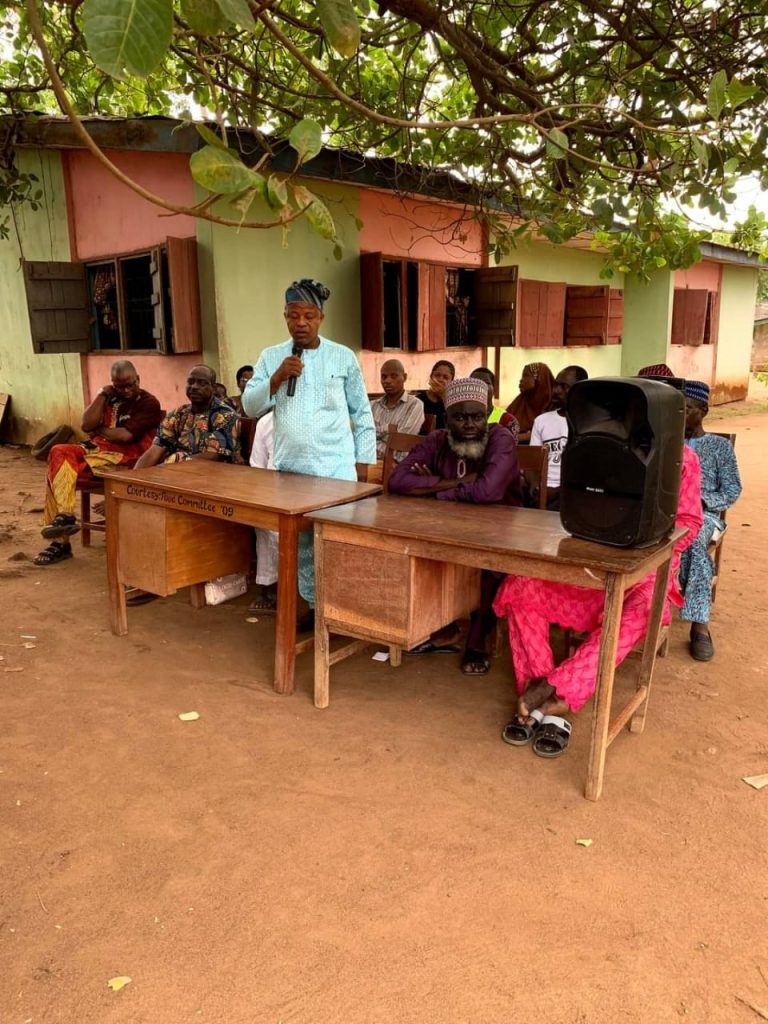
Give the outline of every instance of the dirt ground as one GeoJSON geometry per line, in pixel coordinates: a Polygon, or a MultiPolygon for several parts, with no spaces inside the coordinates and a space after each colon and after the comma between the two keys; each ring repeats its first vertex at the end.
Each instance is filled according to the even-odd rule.
{"type": "MultiPolygon", "coordinates": [[[[507,650],[487,678],[463,678],[453,657],[407,660],[399,670],[371,660],[372,649],[333,668],[330,709],[318,712],[311,703],[311,655],[299,658],[296,695],[282,698],[271,691],[272,622],[247,623],[244,601],[194,611],[183,594],[129,611],[130,635],[116,639],[108,629],[103,538],[67,563],[39,570],[27,559],[42,547],[37,524],[45,468],[22,450],[0,447],[0,1021],[4,1024],[392,1024],[588,1024],[755,1023],[768,1003],[768,790],[751,790],[740,777],[768,772],[765,679],[768,412],[735,407],[709,428],[736,430],[746,492],[731,515],[713,624],[717,658],[705,666],[689,660],[684,626],[675,624],[669,657],[658,665],[645,735],[622,734],[609,752],[604,797],[596,805],[582,799],[590,707],[576,721],[571,751],[551,763],[500,742],[512,694],[507,650]],[[106,981],[123,974],[133,981],[115,993],[106,981]],[[182,723],[178,713],[195,710],[201,719],[182,723]]],[[[633,685],[625,665],[620,691],[633,685]]]]}

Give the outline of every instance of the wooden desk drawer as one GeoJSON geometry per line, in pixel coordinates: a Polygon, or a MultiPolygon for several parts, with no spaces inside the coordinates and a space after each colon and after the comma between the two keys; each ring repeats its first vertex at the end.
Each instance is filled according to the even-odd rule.
{"type": "Polygon", "coordinates": [[[252,532],[250,527],[226,521],[160,507],[120,501],[117,506],[119,517],[119,558],[124,582],[162,596],[167,596],[182,587],[204,582],[215,577],[249,570],[252,550],[252,532]]]}
{"type": "Polygon", "coordinates": [[[480,570],[347,543],[328,541],[323,543],[323,574],[324,614],[329,623],[347,626],[352,633],[408,648],[428,638],[431,633],[454,620],[468,615],[479,603],[480,570]]]}

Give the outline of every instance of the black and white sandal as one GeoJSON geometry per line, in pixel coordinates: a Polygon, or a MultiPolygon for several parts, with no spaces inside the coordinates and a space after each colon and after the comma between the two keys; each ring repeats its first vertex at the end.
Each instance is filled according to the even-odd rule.
{"type": "Polygon", "coordinates": [[[529,716],[534,721],[530,722],[525,721],[519,716],[515,716],[505,727],[502,733],[502,740],[510,745],[521,746],[528,744],[537,732],[545,717],[540,710],[536,709],[531,712],[529,716]]]}
{"type": "Polygon", "coordinates": [[[549,758],[556,758],[565,753],[568,747],[572,729],[571,723],[562,717],[551,715],[542,717],[541,723],[533,742],[533,752],[540,757],[549,758]]]}

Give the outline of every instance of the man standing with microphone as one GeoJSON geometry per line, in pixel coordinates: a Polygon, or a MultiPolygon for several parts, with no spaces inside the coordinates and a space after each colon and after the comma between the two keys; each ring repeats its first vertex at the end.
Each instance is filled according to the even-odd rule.
{"type": "MultiPolygon", "coordinates": [[[[274,445],[273,462],[275,470],[354,481],[367,479],[367,466],[376,463],[376,438],[373,417],[358,362],[352,351],[321,336],[319,332],[324,316],[323,307],[330,294],[328,287],[309,279],[292,282],[286,292],[284,316],[292,339],[263,350],[242,397],[245,415],[257,417],[274,410],[274,445]]],[[[314,574],[311,533],[301,533],[299,553],[299,592],[314,607],[314,574]]]]}

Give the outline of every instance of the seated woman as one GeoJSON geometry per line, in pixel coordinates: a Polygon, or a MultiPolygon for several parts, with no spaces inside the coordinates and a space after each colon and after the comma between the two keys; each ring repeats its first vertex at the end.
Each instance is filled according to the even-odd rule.
{"type": "MultiPolygon", "coordinates": [[[[443,397],[446,386],[455,378],[455,367],[449,360],[438,360],[432,368],[427,388],[414,394],[423,403],[425,416],[433,417],[434,429],[444,429],[446,425],[446,411],[443,402],[443,397]]],[[[427,420],[420,432],[427,433],[427,420]]]]}
{"type": "Polygon", "coordinates": [[[237,369],[236,380],[239,391],[238,395],[228,396],[226,399],[227,403],[240,415],[244,415],[242,404],[242,395],[248,382],[254,375],[253,365],[247,364],[237,369]]]}
{"type": "Polygon", "coordinates": [[[679,580],[685,598],[680,619],[691,623],[690,636],[690,654],[695,660],[708,661],[714,657],[714,647],[709,627],[712,598],[712,583],[714,567],[708,548],[717,530],[723,531],[725,527],[720,515],[734,504],[742,490],[739,471],[733,447],[728,439],[704,432],[703,421],[708,413],[709,387],[703,382],[687,381],[684,387],[686,398],[686,443],[697,455],[701,464],[702,482],[702,499],[704,522],[694,541],[682,555],[679,580]]]}
{"type": "MultiPolygon", "coordinates": [[[[596,685],[604,596],[600,590],[518,576],[508,576],[500,587],[493,606],[495,613],[508,619],[509,637],[518,695],[515,715],[501,733],[505,743],[521,746],[533,740],[534,753],[552,759],[566,752],[572,725],[562,716],[566,711],[577,712],[592,695],[596,685]],[[549,640],[550,624],[590,633],[575,653],[556,668],[549,640]]],[[[701,475],[698,458],[684,445],[681,483],[675,525],[688,531],[675,547],[663,620],[666,625],[671,619],[669,601],[681,607],[683,599],[677,587],[676,572],[682,552],[692,544],[703,522],[701,503],[701,475]]],[[[615,664],[619,665],[646,632],[656,575],[652,573],[627,590],[624,599],[615,664]]]]}
{"type": "Polygon", "coordinates": [[[507,408],[508,412],[517,418],[519,425],[518,443],[529,444],[534,419],[551,407],[554,384],[554,378],[548,366],[543,363],[531,363],[524,366],[519,384],[520,393],[507,408]]]}

